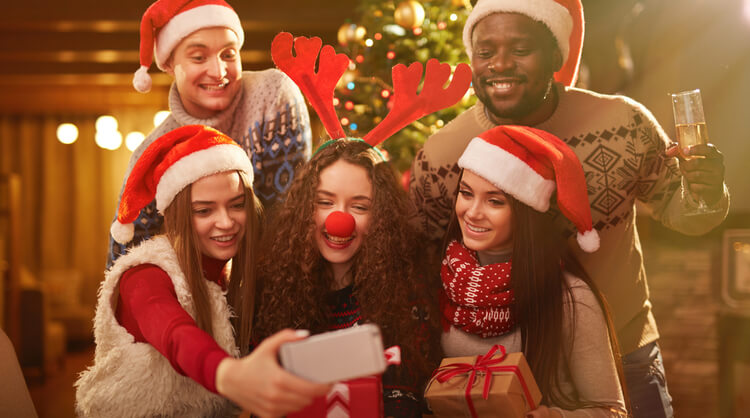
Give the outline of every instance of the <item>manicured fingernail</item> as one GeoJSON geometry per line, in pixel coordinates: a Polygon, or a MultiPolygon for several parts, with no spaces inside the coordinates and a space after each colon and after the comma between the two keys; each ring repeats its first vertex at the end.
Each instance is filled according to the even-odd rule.
{"type": "Polygon", "coordinates": [[[308,330],[302,329],[294,330],[297,337],[303,338],[307,337],[310,335],[310,331],[308,330]]]}

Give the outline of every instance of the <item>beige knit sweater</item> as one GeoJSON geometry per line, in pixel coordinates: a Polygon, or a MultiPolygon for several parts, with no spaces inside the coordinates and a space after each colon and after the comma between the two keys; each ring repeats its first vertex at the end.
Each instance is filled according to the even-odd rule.
{"type": "MultiPolygon", "coordinates": [[[[581,160],[586,176],[594,226],[600,232],[601,248],[593,254],[582,253],[576,245],[572,225],[559,212],[557,219],[568,227],[572,248],[609,303],[622,352],[626,354],[659,338],[651,308],[640,243],[635,224],[635,201],[639,199],[650,211],[652,216],[668,227],[686,234],[697,235],[708,231],[724,220],[729,204],[729,196],[725,186],[725,196],[715,205],[722,209],[719,213],[685,217],[686,208],[696,207],[688,193],[682,194],[683,187],[677,159],[666,157],[664,152],[669,139],[647,109],[640,104],[626,97],[602,95],[584,90],[557,85],[559,103],[551,118],[534,127],[551,132],[567,143],[581,160]]],[[[483,105],[479,102],[428,139],[413,163],[410,195],[418,208],[423,228],[431,238],[441,241],[451,214],[459,170],[456,163],[471,138],[495,126],[487,117],[483,105]]]]}

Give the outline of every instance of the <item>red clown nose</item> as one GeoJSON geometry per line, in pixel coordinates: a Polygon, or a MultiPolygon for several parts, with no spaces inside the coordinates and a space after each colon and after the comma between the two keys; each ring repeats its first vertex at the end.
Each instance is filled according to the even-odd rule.
{"type": "Polygon", "coordinates": [[[355,219],[348,213],[338,211],[334,211],[327,216],[325,223],[325,227],[328,234],[338,237],[349,237],[353,232],[355,228],[355,219]]]}

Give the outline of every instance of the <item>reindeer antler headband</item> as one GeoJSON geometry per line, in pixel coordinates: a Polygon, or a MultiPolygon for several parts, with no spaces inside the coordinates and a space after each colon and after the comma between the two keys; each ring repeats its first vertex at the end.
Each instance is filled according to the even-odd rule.
{"type": "MultiPolygon", "coordinates": [[[[430,59],[426,65],[423,89],[417,94],[417,89],[422,79],[423,68],[421,63],[415,62],[409,65],[398,64],[392,68],[393,90],[393,107],[379,124],[363,137],[364,141],[374,147],[409,124],[429,114],[457,103],[464,95],[471,83],[471,68],[463,62],[457,66],[447,88],[442,88],[450,78],[451,68],[449,64],[441,63],[436,59],[430,59]]],[[[350,60],[344,53],[336,53],[331,45],[326,45],[321,48],[322,42],[320,38],[293,37],[292,33],[282,32],[277,34],[272,43],[271,52],[274,63],[296,83],[317,113],[332,141],[346,137],[333,105],[335,86],[344,73],[350,60]],[[319,51],[318,72],[314,70],[319,51]],[[296,54],[292,55],[293,48],[296,54]]]]}

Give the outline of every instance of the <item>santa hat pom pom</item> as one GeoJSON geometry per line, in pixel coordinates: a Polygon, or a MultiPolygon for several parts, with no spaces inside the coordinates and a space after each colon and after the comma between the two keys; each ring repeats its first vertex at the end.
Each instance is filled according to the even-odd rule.
{"type": "Polygon", "coordinates": [[[142,93],[146,93],[150,91],[152,85],[152,81],[150,76],[148,73],[148,67],[144,66],[140,66],[140,67],[135,73],[133,80],[133,86],[137,91],[142,93]]]}
{"type": "Polygon", "coordinates": [[[588,253],[592,253],[598,250],[600,244],[600,240],[597,232],[594,228],[583,233],[577,233],[577,239],[578,243],[582,250],[588,253]]]}
{"type": "Polygon", "coordinates": [[[111,226],[110,230],[111,234],[115,241],[121,244],[126,244],[132,240],[134,236],[134,225],[131,223],[123,224],[116,220],[111,226]]]}

